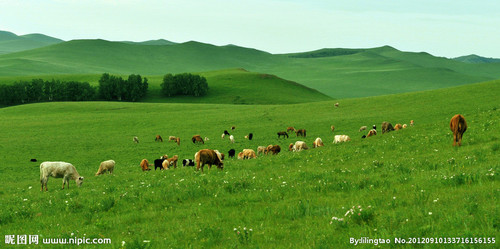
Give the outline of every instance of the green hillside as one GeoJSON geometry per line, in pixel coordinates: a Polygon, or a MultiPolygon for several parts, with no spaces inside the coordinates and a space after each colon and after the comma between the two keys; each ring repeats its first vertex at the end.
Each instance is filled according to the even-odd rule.
{"type": "Polygon", "coordinates": [[[0,54],[5,54],[13,52],[28,50],[42,47],[63,42],[62,40],[52,37],[41,34],[30,34],[19,36],[13,33],[4,31],[0,31],[0,54]]]}
{"type": "MultiPolygon", "coordinates": [[[[7,235],[31,234],[46,238],[111,238],[111,244],[97,246],[101,248],[350,248],[350,238],[390,239],[392,246],[395,238],[463,238],[482,239],[469,246],[480,248],[495,248],[499,225],[499,182],[500,118],[498,96],[500,80],[439,90],[343,100],[336,109],[333,101],[287,105],[242,105],[98,102],[29,104],[0,109],[0,130],[4,131],[0,137],[0,173],[3,177],[0,187],[0,230],[7,235]],[[194,153],[203,148],[217,149],[224,153],[233,148],[238,150],[276,143],[283,149],[277,156],[260,156],[251,160],[224,159],[224,171],[205,168],[204,173],[182,166],[171,170],[142,172],[138,163],[145,158],[151,162],[161,155],[178,155],[180,159],[193,158],[194,153]],[[69,189],[61,190],[61,179],[49,178],[48,192],[40,193],[39,164],[45,160],[71,162],[85,179],[79,189],[72,180],[69,189]],[[450,118],[458,112],[466,117],[468,127],[461,147],[452,147],[452,135],[448,126],[450,118]],[[295,153],[286,150],[289,143],[303,139],[309,146],[316,137],[321,137],[326,146],[295,153]],[[381,135],[380,126],[381,122],[406,123],[415,119],[415,126],[381,135]],[[276,132],[290,126],[307,129],[307,137],[277,138],[276,132]],[[94,176],[100,162],[109,159],[116,160],[114,175],[94,176]],[[361,140],[360,126],[378,124],[379,135],[361,140]],[[156,134],[181,137],[181,144],[153,141],[156,134]],[[332,145],[333,135],[348,134],[353,141],[332,145]],[[195,134],[210,138],[204,145],[192,144],[189,139],[195,134]],[[233,144],[220,137],[223,130],[229,130],[236,140],[233,144]],[[252,131],[254,139],[250,141],[243,138],[252,131]],[[140,144],[132,143],[133,136],[139,136],[140,144]],[[330,132],[330,125],[336,125],[335,133],[330,132]],[[29,161],[33,158],[39,159],[35,164],[29,161]]],[[[437,242],[417,246],[423,248],[435,248],[437,242]]],[[[355,247],[373,248],[373,244],[362,244],[355,247]]],[[[451,247],[464,247],[465,243],[458,242],[451,247]]]]}
{"type": "MultiPolygon", "coordinates": [[[[315,90],[294,82],[282,79],[274,75],[265,74],[253,72],[249,72],[243,69],[230,69],[196,73],[203,76],[207,79],[209,86],[209,90],[207,95],[203,97],[179,96],[166,98],[161,93],[161,86],[163,79],[163,75],[146,76],[149,84],[148,93],[143,102],[174,103],[209,103],[232,104],[287,104],[331,100],[331,98],[315,90]]],[[[69,81],[74,80],[82,82],[88,82],[95,86],[98,86],[98,80],[102,76],[98,74],[86,75],[77,75],[48,75],[26,76],[8,76],[0,77],[0,84],[9,84],[20,80],[27,81],[40,78],[46,80],[50,80],[54,79],[64,81],[69,81]]],[[[120,75],[125,79],[129,75],[120,75]]]]}
{"type": "Polygon", "coordinates": [[[73,74],[100,74],[104,72],[120,74],[162,75],[168,73],[195,72],[222,70],[230,68],[243,68],[249,71],[272,74],[282,78],[296,82],[319,91],[333,98],[348,98],[389,94],[441,88],[500,78],[500,63],[478,64],[465,63],[449,59],[436,57],[426,53],[418,53],[402,52],[388,46],[369,49],[323,49],[311,52],[275,55],[253,49],[231,45],[225,46],[217,46],[196,42],[188,42],[180,44],[158,45],[145,46],[141,43],[112,42],[101,40],[76,40],[22,52],[0,55],[0,76],[11,76],[73,74]]]}
{"type": "Polygon", "coordinates": [[[454,60],[467,63],[500,63],[500,59],[494,58],[489,58],[483,57],[473,54],[470,55],[453,58],[454,60]]]}

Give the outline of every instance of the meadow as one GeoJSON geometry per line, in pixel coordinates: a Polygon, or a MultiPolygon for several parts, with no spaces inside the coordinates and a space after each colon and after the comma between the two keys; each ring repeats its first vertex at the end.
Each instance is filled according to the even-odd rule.
{"type": "MultiPolygon", "coordinates": [[[[43,238],[70,238],[74,237],[111,238],[112,244],[86,247],[101,248],[351,248],[350,238],[391,239],[391,245],[379,245],[385,248],[436,248],[435,244],[394,245],[394,238],[433,238],[448,237],[499,238],[499,180],[500,120],[498,96],[500,80],[437,90],[372,97],[282,105],[256,105],[92,102],[74,103],[43,103],[0,108],[0,162],[0,173],[3,179],[0,185],[0,229],[3,234],[36,234],[43,238]],[[142,172],[138,164],[144,157],[150,161],[164,154],[190,159],[200,149],[209,148],[227,152],[231,147],[237,150],[278,143],[283,151],[277,156],[263,156],[250,160],[226,159],[223,172],[213,168],[202,173],[189,166],[171,170],[142,172]],[[59,160],[71,162],[85,179],[80,189],[72,181],[70,189],[60,190],[62,179],[50,178],[47,192],[39,192],[39,162],[59,160]],[[465,115],[469,126],[461,147],[453,147],[449,121],[456,112],[465,115]],[[321,137],[326,146],[295,153],[286,150],[289,143],[304,139],[310,146],[316,137],[321,137]],[[307,138],[278,139],[276,133],[289,126],[307,129],[307,138]],[[381,135],[380,126],[381,122],[408,123],[415,119],[415,126],[381,135]],[[111,158],[117,162],[114,175],[94,176],[100,162],[111,158]],[[360,126],[377,124],[379,132],[377,136],[361,140],[360,126]],[[154,142],[155,134],[180,136],[181,144],[154,142]],[[221,139],[220,134],[234,125],[236,144],[221,139]],[[334,134],[348,134],[353,141],[340,144],[332,144],[334,134]],[[211,139],[203,145],[192,144],[189,140],[195,133],[211,139]],[[255,135],[251,142],[242,138],[251,132],[255,135]],[[132,136],[139,136],[140,144],[132,143],[132,136]],[[336,125],[335,133],[330,132],[330,125],[336,125]],[[31,158],[39,159],[38,163],[30,163],[31,158]]],[[[457,244],[453,248],[495,248],[497,244],[457,244]]],[[[356,247],[370,248],[374,245],[363,244],[356,247]]]]}

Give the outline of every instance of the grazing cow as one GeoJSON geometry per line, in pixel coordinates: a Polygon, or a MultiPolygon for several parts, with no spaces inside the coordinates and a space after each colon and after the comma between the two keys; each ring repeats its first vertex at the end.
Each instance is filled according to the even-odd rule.
{"type": "Polygon", "coordinates": [[[367,129],[367,126],[361,126],[359,130],[359,132],[360,132],[367,129]]]}
{"type": "Polygon", "coordinates": [[[234,149],[230,149],[228,152],[228,155],[230,158],[235,156],[235,150],[234,149]]]}
{"type": "Polygon", "coordinates": [[[69,180],[74,180],[79,188],[82,185],[84,177],[80,176],[76,169],[72,164],[65,162],[42,162],[40,165],[40,175],[41,189],[42,193],[45,185],[45,191],[48,191],[47,186],[49,176],[50,177],[59,178],[63,178],[62,189],[64,189],[66,182],[69,190],[69,180]]]}
{"type": "Polygon", "coordinates": [[[236,127],[234,125],[233,127],[232,125],[231,130],[234,131],[236,127]]]}
{"type": "Polygon", "coordinates": [[[331,130],[333,133],[335,129],[334,125],[331,125],[331,130]]]}
{"type": "Polygon", "coordinates": [[[282,131],[281,131],[277,133],[279,139],[282,135],[283,136],[285,137],[285,135],[287,139],[289,137],[287,133],[288,132],[282,131]]]}
{"type": "Polygon", "coordinates": [[[450,121],[450,128],[453,133],[454,138],[453,142],[453,146],[457,146],[455,145],[461,146],[461,142],[463,134],[467,129],[467,125],[464,116],[460,114],[455,114],[450,121]]]}
{"type": "Polygon", "coordinates": [[[361,139],[362,138],[363,139],[367,137],[366,135],[362,135],[361,139]]]}
{"type": "Polygon", "coordinates": [[[264,146],[258,146],[257,150],[257,154],[259,155],[263,154],[267,154],[266,152],[267,148],[264,146]]]}
{"type": "Polygon", "coordinates": [[[160,135],[156,135],[155,141],[163,142],[163,139],[160,135]]]}
{"type": "Polygon", "coordinates": [[[370,130],[366,136],[367,137],[369,137],[377,135],[377,131],[375,129],[371,129],[373,130],[370,130]]]}
{"type": "Polygon", "coordinates": [[[224,130],[223,134],[226,135],[230,136],[228,135],[230,135],[228,131],[226,130],[224,130]]]}
{"type": "Polygon", "coordinates": [[[207,136],[206,138],[205,136],[204,141],[209,141],[210,140],[207,136]]]}
{"type": "Polygon", "coordinates": [[[139,143],[139,140],[137,136],[136,136],[134,137],[133,138],[133,142],[135,143],[139,143]]]}
{"type": "Polygon", "coordinates": [[[281,147],[278,145],[270,145],[271,147],[268,146],[266,149],[266,153],[267,155],[270,151],[272,154],[272,155],[276,155],[277,154],[281,151],[281,147]]]}
{"type": "Polygon", "coordinates": [[[374,125],[373,124],[372,129],[376,130],[376,125],[374,125]]]}
{"type": "Polygon", "coordinates": [[[403,124],[402,127],[404,129],[405,129],[409,126],[407,124],[403,124]]]}
{"type": "Polygon", "coordinates": [[[168,169],[171,167],[169,166],[174,166],[174,168],[178,168],[177,167],[178,156],[176,155],[175,155],[171,158],[169,158],[163,161],[162,165],[163,169],[168,169]]]}
{"type": "Polygon", "coordinates": [[[180,146],[180,137],[177,137],[176,140],[177,145],[180,146]]]}
{"type": "Polygon", "coordinates": [[[394,128],[391,123],[387,122],[383,122],[382,125],[382,134],[383,134],[390,131],[394,131],[394,128]]]}
{"type": "Polygon", "coordinates": [[[251,149],[243,149],[243,151],[238,154],[238,159],[250,159],[255,158],[257,157],[255,151],[251,149]]]}
{"type": "Polygon", "coordinates": [[[339,107],[339,103],[338,102],[334,104],[335,107],[339,107]]]}
{"type": "Polygon", "coordinates": [[[224,139],[225,138],[225,134],[223,134],[225,133],[221,134],[221,139],[224,139]]]}
{"type": "Polygon", "coordinates": [[[169,157],[166,155],[164,155],[159,158],[161,159],[155,159],[154,161],[155,171],[158,168],[160,168],[161,171],[164,167],[163,166],[163,162],[169,157]]]}
{"type": "Polygon", "coordinates": [[[107,171],[110,173],[108,174],[112,174],[115,166],[115,161],[113,160],[109,160],[101,162],[98,170],[96,174],[94,175],[99,176],[97,175],[103,174],[107,171]]]}
{"type": "Polygon", "coordinates": [[[295,130],[295,128],[293,127],[287,127],[287,130],[285,131],[290,132],[294,132],[295,130]]]}
{"type": "Polygon", "coordinates": [[[194,135],[192,138],[192,142],[195,143],[197,142],[200,143],[204,144],[204,142],[200,135],[194,135]]]}
{"type": "Polygon", "coordinates": [[[319,147],[324,146],[324,145],[321,138],[318,137],[318,139],[317,137],[313,143],[313,148],[315,148],[319,147]]]}
{"type": "Polygon", "coordinates": [[[149,163],[147,159],[143,159],[140,164],[140,166],[143,172],[144,171],[149,171],[152,169],[149,169],[149,163]]]}
{"type": "Polygon", "coordinates": [[[195,166],[195,162],[193,160],[189,159],[184,159],[183,162],[183,167],[188,166],[195,166]]]}
{"type": "Polygon", "coordinates": [[[296,141],[294,145],[292,142],[289,146],[289,151],[298,152],[298,151],[307,150],[308,148],[307,144],[303,141],[296,141]]]}
{"type": "Polygon", "coordinates": [[[169,136],[169,141],[174,141],[175,142],[177,138],[176,136],[169,136]]]}
{"type": "Polygon", "coordinates": [[[299,136],[307,137],[306,136],[306,130],[304,129],[300,129],[295,131],[296,133],[297,138],[299,136]]]}
{"type": "Polygon", "coordinates": [[[37,162],[37,159],[30,159],[30,162],[37,162]]]}
{"type": "Polygon", "coordinates": [[[402,125],[398,123],[398,125],[397,123],[394,127],[394,130],[397,130],[395,131],[400,130],[402,129],[402,125]]]}
{"type": "Polygon", "coordinates": [[[414,120],[411,120],[410,122],[410,126],[413,126],[414,124],[414,120]]]}
{"type": "Polygon", "coordinates": [[[206,149],[202,149],[195,154],[195,159],[197,166],[197,170],[201,169],[202,173],[203,172],[203,168],[205,164],[208,164],[209,169],[210,169],[212,165],[216,165],[219,169],[223,170],[223,163],[221,157],[220,159],[220,154],[216,153],[214,150],[206,149]]]}
{"type": "Polygon", "coordinates": [[[253,133],[249,133],[248,138],[250,140],[254,139],[253,138],[253,133]]]}
{"type": "Polygon", "coordinates": [[[235,142],[233,134],[232,136],[231,134],[229,138],[231,143],[234,143],[235,142]]]}
{"type": "Polygon", "coordinates": [[[350,137],[347,135],[336,135],[334,138],[334,139],[333,143],[337,143],[351,141],[350,137]]]}

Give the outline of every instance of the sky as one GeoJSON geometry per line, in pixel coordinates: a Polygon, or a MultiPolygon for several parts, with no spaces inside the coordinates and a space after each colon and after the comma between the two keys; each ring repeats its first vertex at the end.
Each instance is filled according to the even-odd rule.
{"type": "Polygon", "coordinates": [[[13,32],[18,35],[33,33],[40,33],[65,40],[80,39],[102,39],[116,41],[141,41],[157,39],[164,39],[176,42],[196,41],[218,45],[233,44],[274,53],[304,52],[324,48],[369,48],[389,45],[403,51],[427,52],[436,56],[451,57],[473,54],[488,57],[500,58],[500,1],[496,0],[310,0],[166,0],[42,0],[0,0],[0,30],[13,32]]]}

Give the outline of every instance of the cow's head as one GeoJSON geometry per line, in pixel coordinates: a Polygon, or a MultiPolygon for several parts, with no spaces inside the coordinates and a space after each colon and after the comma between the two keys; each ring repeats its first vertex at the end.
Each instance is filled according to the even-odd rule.
{"type": "Polygon", "coordinates": [[[82,185],[84,177],[81,176],[77,178],[76,181],[77,186],[80,187],[82,185]]]}

